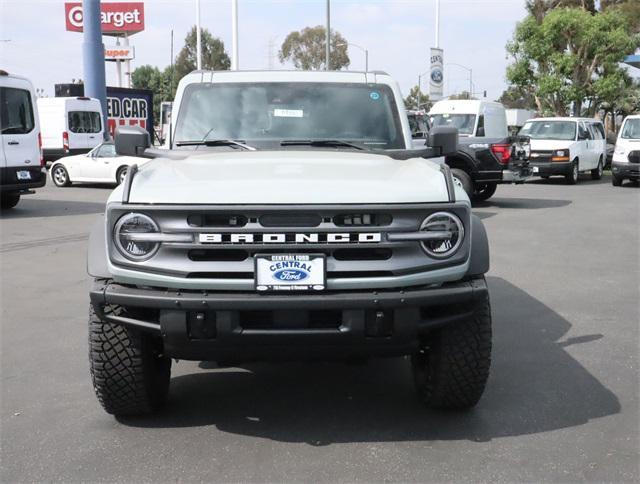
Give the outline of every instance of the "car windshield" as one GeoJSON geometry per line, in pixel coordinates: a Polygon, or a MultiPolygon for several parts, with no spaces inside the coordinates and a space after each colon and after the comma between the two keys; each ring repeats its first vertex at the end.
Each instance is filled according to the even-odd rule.
{"type": "Polygon", "coordinates": [[[537,121],[527,122],[520,130],[519,135],[529,136],[532,139],[569,140],[574,140],[576,136],[576,127],[577,123],[572,121],[548,121],[537,121]]]}
{"type": "Polygon", "coordinates": [[[430,126],[433,127],[443,126],[448,127],[454,127],[458,129],[459,134],[469,136],[473,134],[475,125],[476,116],[472,114],[456,114],[445,113],[439,114],[430,115],[430,126]]]}
{"type": "Polygon", "coordinates": [[[405,147],[402,129],[393,93],[388,86],[379,84],[319,83],[279,83],[232,83],[192,84],[186,87],[178,114],[175,137],[177,143],[207,139],[226,140],[239,140],[255,147],[279,146],[282,141],[301,140],[314,141],[331,140],[353,142],[372,148],[385,149],[401,149],[405,147]]]}
{"type": "Polygon", "coordinates": [[[621,132],[621,138],[626,139],[640,139],[640,118],[634,118],[632,119],[627,119],[621,132]]]}

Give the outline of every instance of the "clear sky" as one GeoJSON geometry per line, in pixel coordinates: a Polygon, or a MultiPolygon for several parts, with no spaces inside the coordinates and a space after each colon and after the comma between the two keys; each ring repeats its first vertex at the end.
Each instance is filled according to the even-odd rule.
{"type": "MultiPolygon", "coordinates": [[[[405,95],[417,82],[418,75],[428,70],[429,48],[434,45],[435,15],[435,0],[332,0],[332,28],[340,31],[348,41],[369,48],[370,69],[385,70],[398,80],[405,95]]],[[[441,0],[440,46],[444,49],[446,95],[469,89],[469,73],[463,69],[446,63],[463,64],[473,70],[473,82],[478,93],[487,90],[489,99],[496,99],[505,87],[505,69],[509,61],[506,57],[505,45],[512,35],[516,23],[525,16],[524,0],[441,0]]],[[[64,0],[0,0],[0,68],[29,78],[50,96],[54,95],[54,84],[82,78],[82,34],[65,31],[64,0]]],[[[263,69],[269,67],[269,43],[274,45],[272,62],[275,68],[282,67],[275,55],[283,40],[290,31],[325,23],[325,0],[239,0],[239,53],[241,69],[263,69]]],[[[176,53],[182,45],[186,33],[195,22],[195,0],[146,0],[145,5],[146,30],[133,36],[131,41],[137,52],[132,67],[149,64],[164,68],[170,62],[170,30],[174,29],[176,53]]],[[[230,0],[201,0],[202,25],[222,39],[229,54],[231,49],[230,0]]],[[[364,71],[364,52],[350,47],[351,69],[364,71]]],[[[115,63],[107,65],[107,83],[116,86],[115,63]]],[[[109,37],[103,37],[105,46],[115,45],[115,41],[109,37]]],[[[426,77],[423,81],[423,90],[428,88],[426,77]]]]}

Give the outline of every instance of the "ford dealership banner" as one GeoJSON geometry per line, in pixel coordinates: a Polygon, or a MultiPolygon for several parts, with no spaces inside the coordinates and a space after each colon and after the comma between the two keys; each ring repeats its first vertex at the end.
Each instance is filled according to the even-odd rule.
{"type": "Polygon", "coordinates": [[[430,84],[429,95],[431,100],[440,100],[443,96],[443,49],[437,48],[431,48],[430,66],[431,64],[430,73],[430,84]]]}

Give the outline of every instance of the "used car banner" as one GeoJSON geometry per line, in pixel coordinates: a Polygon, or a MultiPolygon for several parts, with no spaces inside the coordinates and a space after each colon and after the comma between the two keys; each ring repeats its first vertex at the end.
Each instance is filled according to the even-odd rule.
{"type": "Polygon", "coordinates": [[[153,136],[153,95],[151,91],[143,89],[134,89],[111,87],[107,87],[108,130],[112,136],[118,126],[125,126],[138,125],[144,128],[153,136]]]}

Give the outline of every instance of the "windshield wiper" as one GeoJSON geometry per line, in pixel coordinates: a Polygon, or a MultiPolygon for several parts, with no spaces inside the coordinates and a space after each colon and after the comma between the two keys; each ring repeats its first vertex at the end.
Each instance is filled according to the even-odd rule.
{"type": "Polygon", "coordinates": [[[285,140],[281,141],[280,146],[301,146],[324,147],[347,147],[359,150],[368,150],[368,148],[364,146],[357,144],[349,142],[338,140],[327,139],[325,140],[285,140]]]}
{"type": "Polygon", "coordinates": [[[182,141],[176,142],[176,146],[207,146],[211,147],[216,146],[223,146],[238,147],[250,151],[256,151],[256,148],[239,141],[228,139],[218,139],[216,140],[196,140],[182,141]]]}

